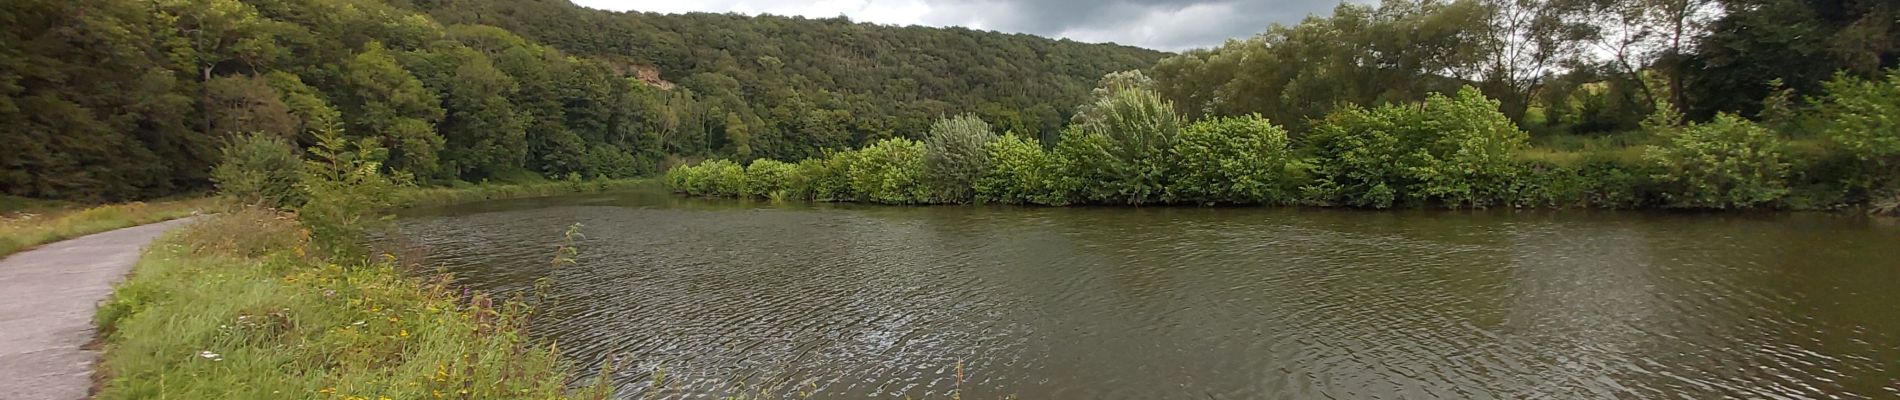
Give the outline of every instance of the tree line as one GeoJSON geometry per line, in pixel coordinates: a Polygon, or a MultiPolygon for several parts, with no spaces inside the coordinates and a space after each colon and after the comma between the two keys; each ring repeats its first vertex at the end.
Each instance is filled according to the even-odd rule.
{"type": "Polygon", "coordinates": [[[897,138],[791,163],[761,158],[746,164],[721,159],[671,168],[663,181],[673,190],[691,195],[897,204],[976,203],[1059,205],[1082,204],[1247,204],[1382,208],[1396,207],[1637,208],[1655,207],[1715,209],[1872,207],[1876,212],[1892,212],[1900,200],[1900,138],[1891,122],[1900,119],[1900,69],[1873,81],[1842,75],[1824,83],[1830,92],[1803,113],[1821,133],[1826,153],[1801,153],[1768,125],[1725,112],[1707,122],[1689,122],[1671,106],[1661,103],[1641,124],[1660,139],[1629,154],[1589,154],[1577,162],[1563,163],[1528,157],[1531,136],[1510,120],[1502,103],[1469,86],[1450,94],[1432,93],[1422,100],[1365,107],[1347,104],[1318,119],[1295,141],[1287,129],[1259,115],[1190,117],[1148,86],[1122,84],[1130,74],[1105,78],[1098,98],[1075,113],[1083,117],[1063,131],[1054,146],[996,128],[969,114],[936,121],[921,141],[897,138]]]}
{"type": "Polygon", "coordinates": [[[1655,104],[1669,104],[1693,120],[1706,122],[1722,111],[1759,119],[1765,108],[1761,101],[1786,88],[1797,98],[1823,95],[1823,84],[1837,73],[1872,79],[1900,63],[1900,4],[1879,0],[1387,0],[1376,5],[1340,4],[1331,15],[1315,15],[1293,25],[1276,25],[1249,39],[1230,41],[1216,48],[1191,50],[1156,63],[1151,70],[1158,91],[1190,117],[1258,114],[1300,128],[1344,105],[1416,101],[1470,84],[1500,102],[1503,113],[1538,134],[1592,134],[1636,130],[1655,104]]]}
{"type": "Polygon", "coordinates": [[[301,152],[319,144],[317,132],[331,129],[344,140],[370,139],[380,148],[382,173],[430,184],[574,176],[619,177],[653,174],[671,159],[711,156],[798,158],[894,135],[911,120],[954,112],[976,112],[1019,123],[1026,132],[1067,119],[1066,111],[1037,114],[1086,95],[1087,81],[1107,71],[1137,67],[1161,58],[1157,51],[964,30],[880,27],[842,21],[698,14],[685,16],[607,13],[556,2],[387,2],[376,0],[113,0],[80,2],[25,0],[0,4],[0,66],[0,194],[95,201],[149,198],[208,188],[222,148],[247,135],[274,136],[301,152]],[[553,25],[526,12],[511,17],[485,13],[488,7],[555,7],[557,15],[585,15],[573,21],[608,21],[613,26],[553,25]],[[1021,77],[1040,86],[988,85],[989,90],[956,91],[978,77],[1021,77]],[[818,46],[815,38],[854,34],[871,39],[818,46]],[[819,75],[828,66],[851,65],[857,69],[819,75]]]}

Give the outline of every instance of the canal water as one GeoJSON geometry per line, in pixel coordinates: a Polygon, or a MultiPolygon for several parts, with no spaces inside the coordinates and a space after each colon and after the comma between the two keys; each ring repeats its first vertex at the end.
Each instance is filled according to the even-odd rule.
{"type": "Polygon", "coordinates": [[[389,240],[415,249],[472,289],[509,294],[527,293],[543,279],[548,287],[530,332],[553,342],[591,378],[605,362],[617,364],[611,378],[624,398],[799,397],[1101,399],[1370,398],[1900,398],[1900,225],[1849,216],[1817,214],[1696,214],[1651,212],[1361,211],[1277,208],[1126,208],[896,207],[687,199],[655,191],[502,201],[408,211],[389,240]],[[576,265],[550,266],[563,232],[581,223],[576,265]]]}

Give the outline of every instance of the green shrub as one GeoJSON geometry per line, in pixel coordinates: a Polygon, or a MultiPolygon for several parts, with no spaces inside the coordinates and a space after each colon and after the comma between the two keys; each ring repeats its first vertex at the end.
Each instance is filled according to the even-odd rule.
{"type": "Polygon", "coordinates": [[[1638,160],[1630,160],[1612,157],[1589,157],[1576,169],[1580,186],[1580,203],[1590,207],[1617,209],[1633,209],[1651,204],[1650,199],[1656,197],[1653,179],[1655,168],[1638,160]]]}
{"type": "Polygon", "coordinates": [[[1828,95],[1820,100],[1820,126],[1829,142],[1858,163],[1857,170],[1845,177],[1846,187],[1870,201],[1900,199],[1900,69],[1888,70],[1884,80],[1864,81],[1842,73],[1823,85],[1828,95]]]}
{"type": "Polygon", "coordinates": [[[993,168],[974,184],[977,201],[1010,204],[1030,203],[1048,205],[1067,205],[1070,200],[1059,165],[1053,154],[1047,152],[1032,138],[1026,138],[1009,133],[984,146],[993,168]]]}
{"type": "Polygon", "coordinates": [[[1166,201],[1166,192],[1174,163],[1170,151],[1181,130],[1181,121],[1171,102],[1162,99],[1150,89],[1130,89],[1115,92],[1093,104],[1096,116],[1065,131],[1057,148],[1062,158],[1071,161],[1067,166],[1071,177],[1087,184],[1081,194],[1091,201],[1107,203],[1144,204],[1166,201]]]}
{"type": "Polygon", "coordinates": [[[1789,168],[1783,141],[1767,129],[1735,115],[1725,113],[1719,115],[1711,122],[1657,132],[1666,140],[1663,145],[1652,145],[1643,156],[1660,170],[1654,177],[1664,188],[1663,196],[1672,207],[1729,209],[1733,208],[1749,208],[1770,205],[1788,193],[1787,179],[1789,168]]]}
{"type": "Polygon", "coordinates": [[[1510,189],[1506,204],[1518,208],[1564,208],[1582,205],[1584,186],[1575,170],[1553,162],[1532,160],[1519,162],[1515,166],[1516,170],[1510,183],[1510,189]]]}
{"type": "Polygon", "coordinates": [[[738,164],[733,161],[722,159],[704,161],[690,168],[687,180],[687,193],[699,196],[724,197],[737,197],[746,192],[745,187],[746,182],[744,169],[738,164]]]}
{"type": "Polygon", "coordinates": [[[793,184],[800,172],[797,165],[769,159],[756,159],[745,168],[745,195],[750,196],[783,199],[792,197],[793,184]]]}
{"type": "Polygon", "coordinates": [[[925,185],[924,148],[923,143],[903,138],[892,138],[883,140],[859,150],[855,162],[850,163],[848,173],[853,190],[865,201],[890,204],[917,204],[931,201],[929,191],[925,185]]]}
{"type": "Polygon", "coordinates": [[[1435,93],[1421,105],[1386,105],[1371,109],[1348,107],[1329,116],[1313,133],[1309,141],[1315,158],[1312,163],[1316,181],[1304,188],[1309,201],[1323,205],[1339,204],[1361,207],[1386,208],[1402,202],[1478,207],[1502,204],[1513,197],[1515,175],[1519,169],[1512,160],[1516,152],[1527,146],[1528,136],[1498,110],[1498,102],[1486,98],[1474,88],[1466,87],[1451,98],[1435,93]]]}
{"type": "Polygon", "coordinates": [[[278,136],[261,134],[248,134],[235,137],[222,148],[222,162],[212,170],[212,177],[221,193],[244,205],[277,208],[290,208],[301,203],[302,196],[297,187],[301,162],[290,143],[278,136]]]}
{"type": "Polygon", "coordinates": [[[1172,154],[1177,163],[1169,191],[1174,201],[1208,204],[1277,204],[1284,200],[1282,185],[1287,179],[1288,140],[1285,130],[1256,115],[1240,117],[1207,119],[1190,125],[1173,144],[1172,154]]]}
{"type": "Polygon", "coordinates": [[[849,174],[851,165],[855,164],[858,156],[856,149],[828,153],[822,157],[803,160],[798,164],[799,171],[792,189],[797,197],[820,201],[848,201],[855,200],[857,196],[852,188],[849,174]]]}
{"type": "Polygon", "coordinates": [[[695,172],[692,165],[688,164],[677,164],[670,168],[663,174],[662,181],[664,187],[673,192],[678,193],[688,193],[692,178],[690,175],[695,172]]]}
{"type": "Polygon", "coordinates": [[[924,163],[927,181],[935,198],[943,202],[961,203],[971,201],[974,195],[973,187],[990,169],[990,162],[985,146],[997,138],[989,124],[973,115],[963,115],[940,120],[933,124],[925,141],[924,163]]]}
{"type": "Polygon", "coordinates": [[[306,161],[300,185],[307,199],[297,210],[298,216],[311,233],[313,241],[323,249],[342,257],[363,256],[366,252],[360,241],[367,231],[387,221],[382,212],[392,205],[396,189],[407,180],[399,175],[393,178],[382,174],[382,163],[387,153],[372,137],[353,142],[346,140],[337,129],[325,127],[317,131],[318,144],[308,149],[312,159],[306,161]]]}

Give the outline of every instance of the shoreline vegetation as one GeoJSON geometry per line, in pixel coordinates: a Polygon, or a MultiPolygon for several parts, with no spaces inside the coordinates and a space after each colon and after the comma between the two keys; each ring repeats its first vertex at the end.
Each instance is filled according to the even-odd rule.
{"type": "MultiPolygon", "coordinates": [[[[490,200],[615,191],[650,184],[648,179],[602,179],[416,188],[389,185],[365,158],[343,163],[309,162],[297,187],[248,187],[238,182],[273,182],[221,177],[222,191],[233,201],[225,211],[169,233],[154,243],[95,316],[103,346],[96,398],[296,398],[329,399],[611,398],[612,387],[601,381],[571,385],[577,367],[560,358],[556,346],[526,337],[525,326],[534,314],[532,298],[496,298],[455,288],[449,275],[427,272],[413,261],[370,252],[361,243],[365,231],[376,228],[384,212],[400,208],[490,200]],[[301,203],[270,203],[261,192],[293,192],[301,203]],[[351,175],[350,171],[370,171],[368,175],[351,175]]],[[[256,165],[227,162],[227,173],[257,175],[256,165]]],[[[559,268],[563,249],[550,249],[551,265],[559,268]]]]}
{"type": "Polygon", "coordinates": [[[36,204],[23,204],[15,210],[0,213],[0,259],[41,245],[92,234],[194,215],[214,205],[214,201],[207,198],[184,199],[83,206],[79,206],[56,202],[36,204]]]}
{"type": "Polygon", "coordinates": [[[922,141],[895,138],[792,163],[762,158],[744,162],[717,158],[669,168],[662,181],[673,192],[694,196],[898,204],[1166,205],[1270,205],[1366,208],[1519,208],[1864,210],[1879,216],[1900,213],[1900,143],[1893,140],[1888,122],[1900,114],[1900,69],[1880,80],[1865,81],[1842,75],[1827,83],[1831,93],[1815,100],[1813,110],[1762,123],[1724,113],[1707,122],[1686,122],[1668,103],[1658,104],[1629,143],[1570,151],[1532,146],[1531,136],[1500,111],[1500,103],[1469,86],[1451,95],[1433,94],[1421,102],[1389,104],[1371,108],[1346,106],[1313,123],[1303,132],[1294,132],[1257,115],[1190,120],[1176,113],[1174,104],[1142,86],[1117,87],[1106,78],[1096,101],[1079,109],[1078,118],[1053,146],[1009,132],[998,137],[990,125],[973,115],[944,118],[930,128],[922,141]],[[1815,137],[1793,141],[1786,129],[1797,126],[1820,131],[1815,137]]]}

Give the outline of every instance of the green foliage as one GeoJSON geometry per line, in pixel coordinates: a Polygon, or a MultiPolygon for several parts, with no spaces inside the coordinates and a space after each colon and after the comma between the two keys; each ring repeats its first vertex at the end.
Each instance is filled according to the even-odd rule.
{"type": "Polygon", "coordinates": [[[601,388],[568,388],[572,366],[549,347],[534,342],[525,331],[529,307],[521,301],[503,300],[454,288],[447,279],[414,277],[410,266],[391,261],[329,260],[309,256],[303,229],[292,216],[255,209],[243,209],[206,218],[160,238],[101,306],[95,320],[101,328],[102,355],[96,397],[103,399],[179,398],[416,399],[455,396],[474,398],[609,398],[601,388]]]}
{"type": "Polygon", "coordinates": [[[300,132],[300,121],[280,98],[280,94],[270,86],[267,78],[259,77],[225,76],[207,81],[205,87],[211,134],[227,138],[245,134],[262,134],[285,139],[296,138],[300,132]]]}
{"type": "Polygon", "coordinates": [[[435,133],[434,124],[442,119],[444,113],[435,94],[425,89],[420,81],[396,61],[393,54],[380,43],[372,42],[345,65],[342,80],[345,86],[346,109],[344,115],[357,118],[349,125],[349,131],[361,137],[374,138],[380,146],[389,152],[387,166],[392,170],[423,177],[433,177],[438,167],[438,154],[444,146],[444,138],[435,133]]]}
{"type": "Polygon", "coordinates": [[[319,248],[343,257],[360,256],[367,254],[361,243],[365,232],[386,222],[386,217],[381,213],[392,204],[392,197],[406,176],[400,175],[393,179],[382,172],[382,162],[388,154],[373,137],[350,141],[334,128],[320,128],[317,133],[318,144],[308,149],[311,158],[305,161],[299,186],[306,200],[296,211],[319,248]]]}
{"type": "Polygon", "coordinates": [[[1290,181],[1288,140],[1285,130],[1256,115],[1207,119],[1188,126],[1170,150],[1177,163],[1169,191],[1174,201],[1202,204],[1276,204],[1287,200],[1283,189],[1290,181]]]}
{"type": "Polygon", "coordinates": [[[824,156],[803,160],[798,163],[799,173],[794,175],[797,179],[791,187],[797,196],[818,201],[849,201],[857,199],[857,193],[852,187],[850,175],[850,167],[856,164],[860,154],[855,150],[844,150],[830,153],[824,156]]]}
{"type": "Polygon", "coordinates": [[[1388,105],[1371,109],[1351,108],[1333,115],[1314,131],[1309,141],[1315,156],[1312,169],[1316,180],[1304,188],[1309,199],[1320,204],[1341,204],[1359,207],[1387,208],[1403,202],[1478,207],[1500,205],[1509,200],[1517,167],[1513,162],[1515,152],[1524,148],[1529,138],[1497,110],[1498,103],[1484,97],[1474,89],[1466,88],[1453,97],[1432,95],[1421,105],[1388,105]]]}
{"type": "Polygon", "coordinates": [[[747,193],[747,177],[745,169],[738,164],[729,160],[717,159],[704,161],[697,164],[677,166],[668,171],[664,180],[667,186],[674,191],[696,196],[725,197],[737,197],[747,193]]]}
{"type": "Polygon", "coordinates": [[[877,142],[858,151],[848,168],[849,181],[854,192],[864,201],[889,204],[917,204],[930,202],[932,198],[925,184],[924,144],[920,142],[902,138],[892,138],[877,142]]]}
{"type": "Polygon", "coordinates": [[[958,203],[972,201],[974,194],[973,187],[991,168],[991,161],[985,147],[997,137],[989,124],[974,116],[968,114],[941,120],[933,124],[925,141],[924,163],[926,174],[925,180],[931,188],[934,197],[940,201],[958,203]]]}
{"type": "Polygon", "coordinates": [[[1768,130],[1733,114],[1720,114],[1714,121],[1661,132],[1666,142],[1647,149],[1643,157],[1661,169],[1654,177],[1664,188],[1663,196],[1673,207],[1728,209],[1772,206],[1789,192],[1787,181],[1790,166],[1787,160],[1784,141],[1768,130]]]}
{"type": "Polygon", "coordinates": [[[1071,203],[1071,191],[1065,183],[1069,180],[1062,175],[1061,166],[1055,155],[1045,151],[1041,145],[1031,138],[1025,138],[1012,133],[1008,133],[984,146],[992,168],[974,184],[976,201],[1009,204],[1036,204],[1060,206],[1071,203]]]}
{"type": "Polygon", "coordinates": [[[745,169],[745,191],[744,195],[748,196],[781,199],[790,197],[796,183],[803,179],[795,175],[801,172],[798,165],[767,159],[759,159],[751,162],[745,169]]]}
{"type": "Polygon", "coordinates": [[[1261,115],[1269,119],[1293,124],[1294,131],[1305,131],[1305,123],[1334,113],[1338,107],[1424,100],[1430,93],[1451,92],[1467,80],[1450,78],[1443,71],[1480,71],[1488,66],[1485,56],[1495,48],[1479,41],[1492,35],[1492,27],[1483,2],[1390,1],[1372,5],[1340,3],[1330,16],[1312,16],[1294,25],[1275,25],[1253,38],[1229,41],[1217,48],[1190,50],[1158,62],[1152,69],[1156,90],[1191,117],[1261,115]]]}
{"type": "Polygon", "coordinates": [[[1080,193],[1091,201],[1139,205],[1166,201],[1168,197],[1166,192],[1174,163],[1170,150],[1180,132],[1182,124],[1172,105],[1149,90],[1122,90],[1098,101],[1094,107],[1100,112],[1099,118],[1076,125],[1066,132],[1056,150],[1069,162],[1071,176],[1083,182],[1090,182],[1080,193]]]}
{"type": "Polygon", "coordinates": [[[576,56],[615,59],[616,67],[642,71],[643,79],[666,80],[690,90],[711,118],[705,148],[686,152],[714,151],[743,161],[755,157],[792,160],[821,156],[824,151],[863,146],[903,133],[921,133],[942,116],[972,113],[994,125],[1031,136],[1055,133],[1069,117],[1069,109],[1086,100],[1093,81],[1111,72],[1146,68],[1166,54],[1128,46],[1095,44],[970,29],[885,26],[842,19],[690,13],[686,14],[626,13],[590,9],[563,2],[527,2],[508,0],[461,0],[453,1],[397,0],[446,24],[478,24],[503,27],[576,56]],[[737,154],[735,144],[719,137],[728,113],[737,113],[749,137],[750,155],[737,154]]]}
{"type": "Polygon", "coordinates": [[[1900,197],[1900,69],[1888,70],[1886,77],[1880,80],[1862,80],[1843,74],[1825,83],[1828,93],[1820,102],[1820,124],[1824,134],[1832,145],[1857,162],[1857,169],[1846,177],[1848,188],[1878,200],[1890,196],[1900,197]]]}
{"type": "Polygon", "coordinates": [[[632,155],[629,151],[617,146],[609,144],[596,144],[587,151],[581,161],[582,168],[589,177],[616,179],[637,177],[644,174],[653,169],[650,161],[632,155]]]}
{"type": "Polygon", "coordinates": [[[259,133],[234,137],[223,149],[223,160],[213,171],[212,176],[221,193],[244,205],[277,208],[290,208],[300,205],[303,195],[298,188],[301,163],[291,144],[281,137],[259,133]]]}

